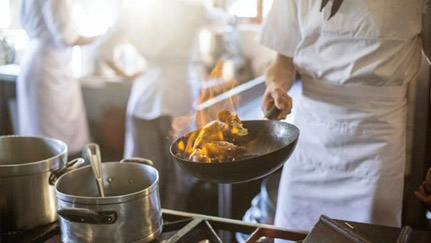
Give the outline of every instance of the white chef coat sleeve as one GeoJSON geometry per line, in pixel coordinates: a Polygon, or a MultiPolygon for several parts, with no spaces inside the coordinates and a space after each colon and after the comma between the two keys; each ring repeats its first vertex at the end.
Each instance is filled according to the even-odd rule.
{"type": "Polygon", "coordinates": [[[42,13],[47,27],[57,43],[61,43],[67,45],[72,45],[79,38],[79,34],[75,30],[73,26],[73,22],[71,16],[71,10],[68,4],[67,0],[42,0],[44,1],[39,1],[42,5],[42,13]]]}
{"type": "Polygon", "coordinates": [[[115,59],[115,47],[121,44],[128,42],[128,28],[130,28],[130,16],[128,15],[134,14],[130,11],[125,11],[119,18],[114,27],[107,32],[101,39],[100,43],[98,46],[98,53],[97,55],[100,60],[111,61],[115,59]]]}
{"type": "Polygon", "coordinates": [[[296,0],[274,0],[272,7],[265,19],[261,30],[258,37],[258,42],[263,45],[272,49],[285,56],[292,57],[297,46],[301,39],[300,29],[298,23],[298,14],[296,0]]]}

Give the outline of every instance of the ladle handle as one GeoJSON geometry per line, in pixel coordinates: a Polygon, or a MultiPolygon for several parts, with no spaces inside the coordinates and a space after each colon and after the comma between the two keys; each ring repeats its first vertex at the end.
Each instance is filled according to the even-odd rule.
{"type": "Polygon", "coordinates": [[[103,183],[103,177],[102,172],[101,157],[100,152],[99,145],[94,143],[89,143],[91,144],[87,144],[87,151],[90,162],[96,179],[101,197],[105,196],[104,192],[103,183]]]}
{"type": "Polygon", "coordinates": [[[154,163],[150,160],[145,158],[133,157],[132,158],[122,159],[120,162],[120,163],[131,162],[139,163],[148,165],[154,167],[154,163]]]}

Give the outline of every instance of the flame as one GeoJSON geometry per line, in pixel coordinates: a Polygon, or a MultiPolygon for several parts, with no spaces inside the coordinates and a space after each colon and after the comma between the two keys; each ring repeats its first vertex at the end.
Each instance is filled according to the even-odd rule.
{"type": "MultiPolygon", "coordinates": [[[[227,79],[223,77],[224,60],[220,59],[216,64],[203,83],[198,100],[194,102],[196,111],[196,114],[189,114],[185,116],[176,118],[173,121],[171,133],[171,138],[177,138],[185,134],[189,133],[185,139],[181,141],[177,144],[178,150],[187,154],[192,154],[196,146],[205,134],[202,129],[195,130],[194,128],[201,128],[211,121],[217,120],[217,113],[221,110],[227,110],[232,113],[235,113],[235,108],[239,101],[239,96],[223,98],[219,96],[238,85],[238,83],[235,78],[227,79]],[[193,130],[196,132],[188,133],[193,130]]],[[[219,131],[209,136],[216,136],[220,141],[224,141],[223,132],[219,131]]],[[[237,134],[239,129],[235,127],[231,129],[232,134],[237,134]]],[[[208,148],[202,148],[198,153],[208,153],[208,148]]]]}
{"type": "Polygon", "coordinates": [[[225,62],[223,59],[219,59],[207,78],[206,79],[203,84],[198,102],[201,104],[201,109],[197,109],[196,119],[196,123],[197,127],[202,127],[206,124],[213,120],[217,119],[217,115],[218,111],[223,110],[227,110],[231,112],[231,113],[235,113],[235,108],[239,101],[239,97],[231,97],[224,99],[217,103],[211,104],[212,99],[217,96],[237,86],[239,84],[235,78],[225,78],[223,74],[224,66],[225,62]]]}

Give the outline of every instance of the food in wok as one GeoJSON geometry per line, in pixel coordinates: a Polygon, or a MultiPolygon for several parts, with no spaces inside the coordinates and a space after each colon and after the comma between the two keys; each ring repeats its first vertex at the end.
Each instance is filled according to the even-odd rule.
{"type": "Polygon", "coordinates": [[[217,119],[207,124],[203,127],[190,135],[186,145],[181,141],[179,144],[179,153],[176,155],[191,161],[207,163],[236,161],[248,151],[245,146],[239,144],[238,141],[241,141],[241,138],[248,135],[248,130],[243,125],[241,121],[237,115],[233,114],[226,110],[221,110],[217,115],[217,119]]]}
{"type": "Polygon", "coordinates": [[[294,125],[282,121],[266,120],[247,120],[241,122],[246,130],[248,134],[244,136],[235,135],[232,139],[234,145],[245,147],[246,152],[240,155],[236,154],[235,161],[228,161],[208,163],[195,162],[189,159],[195,141],[201,129],[186,134],[180,137],[172,143],[170,150],[176,161],[182,168],[192,175],[202,180],[214,183],[241,183],[261,178],[270,174],[278,169],[288,160],[294,149],[299,136],[299,129],[294,125]]]}

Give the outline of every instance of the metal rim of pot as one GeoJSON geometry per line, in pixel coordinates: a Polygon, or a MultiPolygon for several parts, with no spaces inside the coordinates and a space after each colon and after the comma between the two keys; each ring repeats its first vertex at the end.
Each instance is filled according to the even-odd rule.
{"type": "MultiPolygon", "coordinates": [[[[46,141],[57,145],[63,149],[57,154],[47,158],[33,162],[13,164],[0,164],[0,176],[5,177],[12,175],[16,176],[20,176],[36,174],[46,172],[51,170],[55,171],[61,169],[64,165],[52,162],[55,161],[55,158],[60,158],[67,154],[67,146],[64,142],[57,139],[41,136],[28,136],[10,135],[5,136],[1,136],[0,138],[11,139],[29,139],[37,141],[46,141]]],[[[66,165],[66,160],[62,162],[66,165]]]]}
{"type": "Polygon", "coordinates": [[[152,184],[138,191],[131,193],[121,195],[117,195],[113,196],[105,195],[105,197],[95,196],[94,197],[86,196],[73,195],[61,192],[58,187],[61,185],[61,179],[66,177],[72,173],[78,173],[82,170],[87,170],[91,165],[84,166],[65,173],[59,177],[55,186],[55,191],[58,199],[61,200],[72,203],[81,204],[98,205],[102,205],[118,203],[122,203],[138,199],[145,196],[149,195],[158,189],[158,185],[159,177],[158,171],[153,167],[151,161],[139,158],[132,158],[130,159],[126,159],[119,162],[103,162],[102,165],[105,166],[117,165],[120,163],[125,163],[130,164],[133,166],[145,166],[147,169],[154,170],[156,174],[156,177],[152,184]]]}
{"type": "Polygon", "coordinates": [[[57,179],[61,174],[76,168],[85,162],[81,157],[68,162],[67,159],[67,146],[64,142],[54,138],[38,136],[29,136],[9,135],[0,137],[0,191],[1,201],[0,205],[2,213],[1,223],[7,231],[20,231],[33,229],[37,227],[51,223],[57,220],[54,185],[57,179]],[[31,201],[31,206],[27,205],[31,201]]]}

